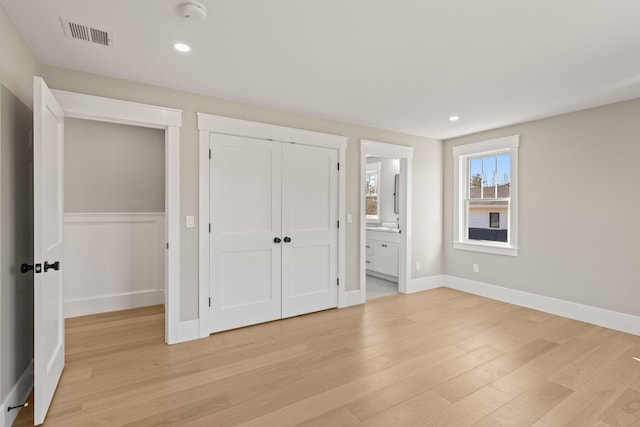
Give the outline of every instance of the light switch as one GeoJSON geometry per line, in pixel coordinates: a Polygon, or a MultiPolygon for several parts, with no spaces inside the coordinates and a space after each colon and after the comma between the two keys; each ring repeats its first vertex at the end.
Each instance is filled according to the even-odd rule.
{"type": "Polygon", "coordinates": [[[189,228],[194,228],[195,226],[195,217],[193,216],[186,216],[186,227],[189,228]]]}
{"type": "Polygon", "coordinates": [[[348,223],[352,223],[352,214],[348,213],[346,216],[346,222],[348,223]]]}

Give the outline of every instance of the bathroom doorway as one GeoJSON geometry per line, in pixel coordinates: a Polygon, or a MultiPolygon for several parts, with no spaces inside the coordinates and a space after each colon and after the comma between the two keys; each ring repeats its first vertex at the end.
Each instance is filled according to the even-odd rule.
{"type": "Polygon", "coordinates": [[[374,298],[401,293],[406,293],[409,269],[407,260],[410,260],[411,164],[413,148],[409,147],[363,140],[361,147],[361,202],[360,231],[361,253],[360,286],[362,303],[374,298]]]}
{"type": "Polygon", "coordinates": [[[366,238],[365,242],[366,256],[365,264],[366,276],[366,300],[394,294],[399,292],[398,283],[400,230],[400,210],[399,197],[400,159],[368,155],[366,159],[365,182],[365,204],[366,238]]]}

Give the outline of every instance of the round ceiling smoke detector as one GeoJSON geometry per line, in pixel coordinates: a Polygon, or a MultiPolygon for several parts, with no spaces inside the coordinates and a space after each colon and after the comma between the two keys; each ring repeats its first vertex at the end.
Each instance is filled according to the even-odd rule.
{"type": "Polygon", "coordinates": [[[190,0],[182,3],[180,7],[183,16],[186,20],[193,21],[205,21],[207,17],[207,10],[206,6],[202,3],[196,0],[190,0]]]}

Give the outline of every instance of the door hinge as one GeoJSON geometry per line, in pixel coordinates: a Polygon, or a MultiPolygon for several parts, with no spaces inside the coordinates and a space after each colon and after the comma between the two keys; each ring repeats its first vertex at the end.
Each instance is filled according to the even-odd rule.
{"type": "Polygon", "coordinates": [[[337,228],[341,227],[340,226],[340,222],[338,219],[337,224],[337,228]]]}
{"type": "Polygon", "coordinates": [[[209,159],[213,158],[212,157],[212,151],[213,150],[209,149],[209,159]]]}
{"type": "Polygon", "coordinates": [[[337,278],[337,285],[339,288],[339,278],[337,278]]]}
{"type": "Polygon", "coordinates": [[[211,297],[209,297],[208,300],[208,306],[211,307],[211,297]]]}
{"type": "Polygon", "coordinates": [[[169,244],[167,241],[166,246],[166,248],[169,249],[169,244]]]}
{"type": "Polygon", "coordinates": [[[209,223],[209,233],[211,233],[211,223],[209,223]]]}
{"type": "Polygon", "coordinates": [[[340,168],[340,164],[338,161],[337,165],[337,169],[339,172],[340,168]]]}

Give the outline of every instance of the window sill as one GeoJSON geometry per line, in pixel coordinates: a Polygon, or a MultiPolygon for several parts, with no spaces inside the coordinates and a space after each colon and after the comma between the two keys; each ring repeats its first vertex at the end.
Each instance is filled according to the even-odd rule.
{"type": "Polygon", "coordinates": [[[486,242],[479,243],[463,242],[454,242],[453,247],[454,249],[488,253],[501,255],[514,256],[518,256],[518,248],[502,244],[494,244],[486,242]]]}

